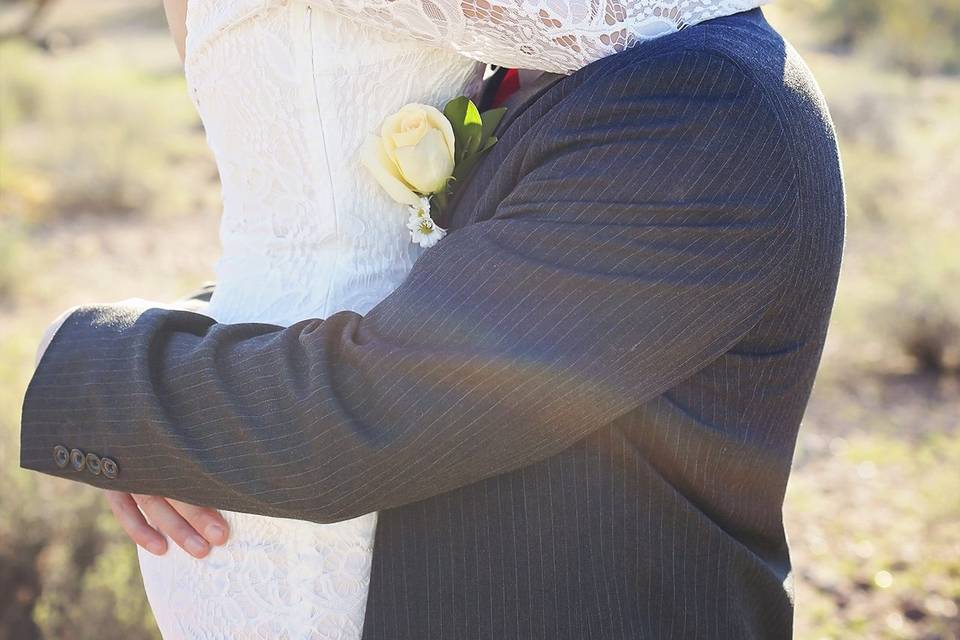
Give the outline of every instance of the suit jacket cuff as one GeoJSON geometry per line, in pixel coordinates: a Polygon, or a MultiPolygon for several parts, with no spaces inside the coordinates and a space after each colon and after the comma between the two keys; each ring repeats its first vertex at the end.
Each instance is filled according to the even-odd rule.
{"type": "Polygon", "coordinates": [[[201,331],[214,322],[209,317],[190,312],[155,308],[143,300],[139,305],[95,305],[79,307],[65,320],[42,357],[25,395],[21,419],[20,463],[23,468],[108,489],[126,490],[139,478],[141,484],[147,479],[139,476],[135,456],[124,455],[135,442],[137,452],[161,453],[148,421],[149,407],[137,412],[135,390],[151,382],[135,379],[142,376],[134,361],[150,341],[151,318],[157,314],[187,315],[192,326],[201,331]],[[131,404],[118,411],[102,400],[107,396],[128,400],[131,404]]]}

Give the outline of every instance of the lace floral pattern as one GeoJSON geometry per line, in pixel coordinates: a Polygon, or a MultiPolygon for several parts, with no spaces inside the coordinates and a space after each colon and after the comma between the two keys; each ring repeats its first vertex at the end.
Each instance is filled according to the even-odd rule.
{"type": "MultiPolygon", "coordinates": [[[[486,63],[516,68],[534,69],[559,73],[570,73],[606,56],[620,52],[634,45],[716,17],[734,14],[767,4],[770,0],[304,0],[318,8],[331,11],[356,22],[440,48],[445,48],[486,63]]],[[[209,42],[211,34],[248,19],[267,8],[291,0],[220,0],[220,12],[201,25],[203,32],[195,39],[199,42],[209,42]]],[[[195,3],[205,2],[217,4],[216,0],[189,0],[195,3]]]]}
{"type": "Polygon", "coordinates": [[[355,640],[360,638],[369,576],[376,513],[329,526],[246,514],[225,512],[234,536],[226,546],[217,548],[204,560],[195,560],[173,544],[164,556],[156,557],[140,549],[140,560],[144,583],[156,619],[165,640],[275,640],[280,639],[355,640]]]}
{"type": "Polygon", "coordinates": [[[559,73],[569,73],[606,56],[623,51],[639,42],[671,33],[690,25],[723,15],[729,15],[754,8],[766,2],[753,0],[310,0],[319,6],[328,7],[342,16],[413,37],[431,45],[450,48],[464,55],[489,63],[515,68],[535,69],[559,73]]]}
{"type": "MultiPolygon", "coordinates": [[[[760,2],[717,0],[188,0],[187,72],[190,94],[201,115],[221,175],[223,202],[218,285],[207,312],[221,322],[266,322],[282,325],[347,309],[365,313],[400,284],[423,249],[410,242],[404,207],[388,199],[358,162],[357,153],[366,133],[375,132],[381,119],[410,101],[440,105],[456,95],[476,93],[484,68],[473,60],[566,73],[639,42],[707,19],[754,7],[760,2]]],[[[160,558],[141,551],[141,569],[152,608],[165,640],[360,639],[363,623],[377,514],[326,525],[226,512],[233,533],[230,542],[202,561],[195,560],[174,545],[160,558]]]]}

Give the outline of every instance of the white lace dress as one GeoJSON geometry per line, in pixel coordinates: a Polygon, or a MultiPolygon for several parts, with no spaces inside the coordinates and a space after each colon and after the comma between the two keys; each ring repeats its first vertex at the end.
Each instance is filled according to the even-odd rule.
{"type": "MultiPolygon", "coordinates": [[[[404,208],[387,198],[359,164],[357,154],[366,133],[375,133],[382,118],[410,101],[436,105],[479,88],[483,67],[473,59],[514,67],[569,72],[644,39],[675,31],[685,25],[758,6],[756,1],[486,0],[188,0],[186,72],[191,95],[201,115],[219,168],[223,191],[222,254],[217,266],[217,289],[207,312],[219,322],[266,322],[283,325],[348,309],[365,313],[400,284],[422,250],[410,241],[404,208]]],[[[232,539],[203,560],[195,560],[173,544],[163,557],[140,551],[141,570],[151,606],[165,640],[326,639],[355,640],[361,637],[377,517],[375,513],[335,524],[319,524],[227,512],[232,539]]]]}

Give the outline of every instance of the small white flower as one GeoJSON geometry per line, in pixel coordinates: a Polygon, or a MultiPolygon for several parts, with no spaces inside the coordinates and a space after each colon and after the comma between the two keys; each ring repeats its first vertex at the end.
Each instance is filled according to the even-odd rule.
{"type": "Polygon", "coordinates": [[[408,208],[410,215],[407,225],[409,229],[413,230],[412,224],[419,224],[419,221],[425,218],[430,220],[430,213],[431,207],[429,197],[421,196],[417,205],[410,205],[408,208]]]}
{"type": "Polygon", "coordinates": [[[420,196],[417,204],[408,206],[409,215],[406,225],[411,234],[411,241],[427,248],[433,246],[447,234],[445,230],[437,226],[430,215],[431,206],[429,197],[420,196]]]}
{"type": "Polygon", "coordinates": [[[429,215],[422,217],[412,214],[407,226],[411,233],[411,240],[422,247],[427,248],[434,246],[441,239],[446,235],[446,231],[435,224],[429,215]]]}

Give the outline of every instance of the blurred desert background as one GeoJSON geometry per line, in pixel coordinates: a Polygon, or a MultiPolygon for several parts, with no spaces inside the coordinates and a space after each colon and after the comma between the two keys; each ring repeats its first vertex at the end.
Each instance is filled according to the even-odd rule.
{"type": "MultiPolygon", "coordinates": [[[[768,17],[806,57],[826,93],[840,137],[847,184],[849,215],[846,256],[832,327],[815,391],[801,433],[784,513],[793,550],[798,640],[835,638],[953,640],[960,638],[960,150],[960,4],[955,0],[784,0],[767,9],[768,17]]],[[[159,0],[0,0],[0,640],[137,640],[159,637],[144,598],[133,545],[123,536],[96,490],[18,470],[19,411],[40,334],[56,314],[77,303],[139,297],[166,301],[181,297],[211,278],[217,252],[218,180],[166,29],[159,0]]]]}

